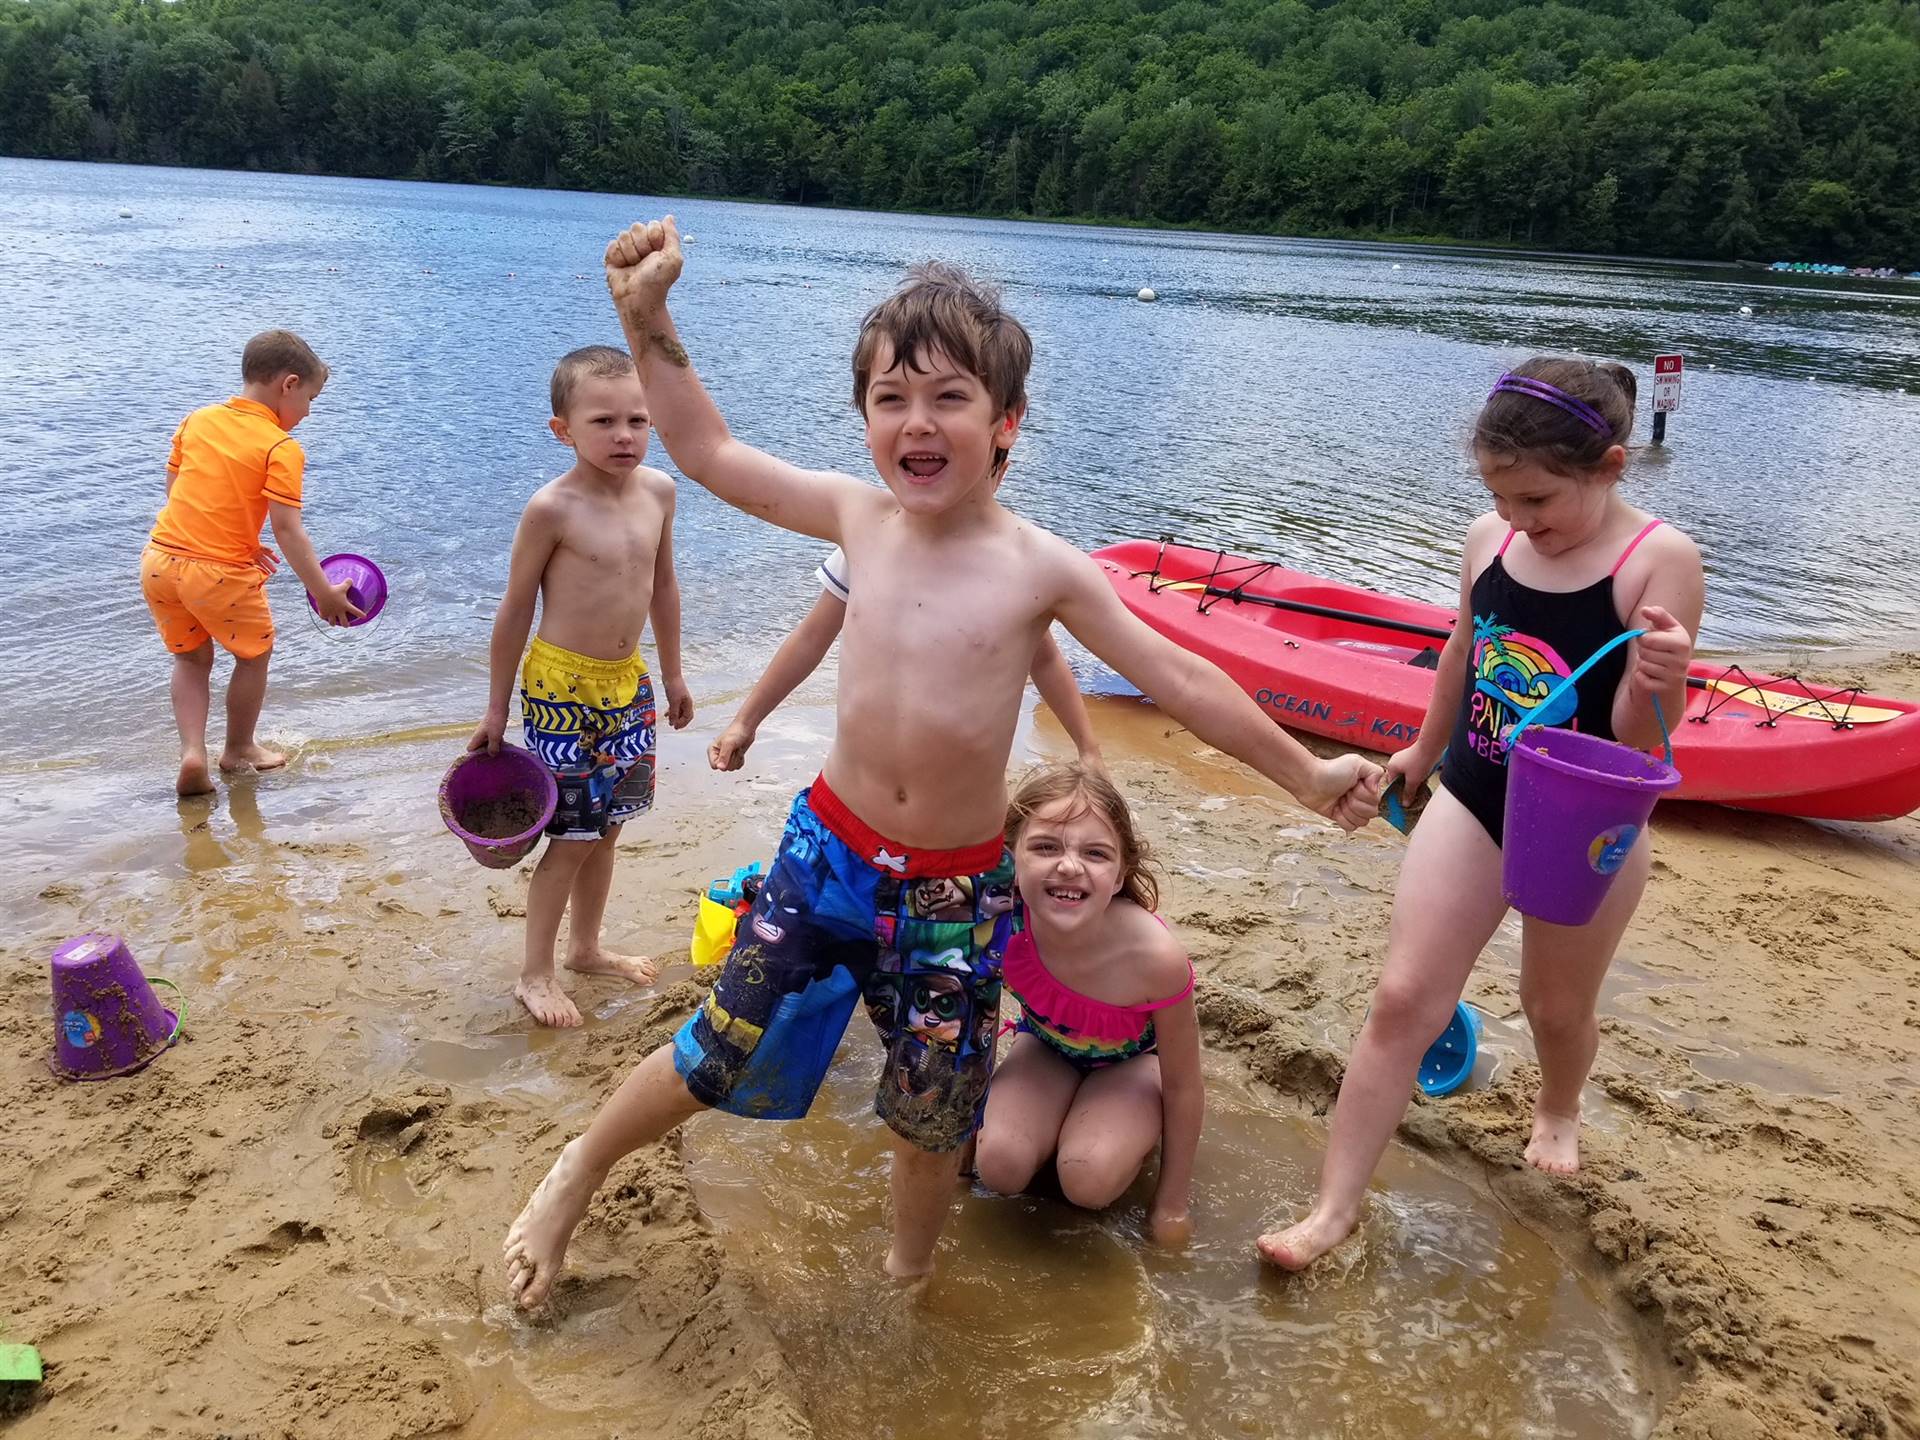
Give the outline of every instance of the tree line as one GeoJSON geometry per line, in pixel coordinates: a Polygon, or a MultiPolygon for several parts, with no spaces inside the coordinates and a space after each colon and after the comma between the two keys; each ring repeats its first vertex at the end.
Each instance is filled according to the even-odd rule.
{"type": "Polygon", "coordinates": [[[1920,265],[1920,4],[1870,0],[983,0],[215,0],[0,0],[0,154],[729,197],[1012,216],[1095,218],[1295,234],[1425,236],[1619,253],[1920,265]]]}

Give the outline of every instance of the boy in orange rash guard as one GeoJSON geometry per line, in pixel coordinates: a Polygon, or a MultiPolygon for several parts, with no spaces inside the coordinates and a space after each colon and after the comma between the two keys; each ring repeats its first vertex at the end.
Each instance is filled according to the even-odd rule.
{"type": "Polygon", "coordinates": [[[261,525],[270,518],[275,538],[328,624],[345,625],[362,614],[347,600],[347,587],[328,582],[301,519],[304,452],[289,433],[306,415],[327,381],[328,369],[300,337],[278,329],[255,336],[243,350],[241,394],[194,412],[176,429],[167,468],[167,495],[141,562],[142,589],[164,643],[174,657],[170,695],[182,746],[176,790],[182,796],[210,793],[214,789],[205,738],[215,641],[235,657],[227,693],[227,728],[219,769],[271,769],[285,764],[285,755],[257,744],[254,732],[265,695],[274,628],[263,586],[281,559],[259,543],[261,525]]]}

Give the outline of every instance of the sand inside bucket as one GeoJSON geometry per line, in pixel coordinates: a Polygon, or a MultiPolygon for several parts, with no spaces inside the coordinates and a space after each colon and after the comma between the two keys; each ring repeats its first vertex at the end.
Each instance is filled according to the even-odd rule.
{"type": "Polygon", "coordinates": [[[460,825],[476,837],[497,840],[517,837],[536,827],[540,820],[540,808],[531,796],[522,793],[481,800],[467,807],[459,817],[460,825]]]}

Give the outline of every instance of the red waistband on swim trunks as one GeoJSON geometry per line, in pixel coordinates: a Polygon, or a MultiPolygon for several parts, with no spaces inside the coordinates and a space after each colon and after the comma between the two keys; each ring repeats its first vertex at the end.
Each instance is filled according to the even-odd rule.
{"type": "Polygon", "coordinates": [[[808,805],[827,828],[876,869],[905,878],[950,878],[983,874],[997,868],[1005,848],[1003,835],[964,848],[944,850],[918,849],[891,841],[865,823],[830,789],[822,772],[809,788],[808,805]]]}

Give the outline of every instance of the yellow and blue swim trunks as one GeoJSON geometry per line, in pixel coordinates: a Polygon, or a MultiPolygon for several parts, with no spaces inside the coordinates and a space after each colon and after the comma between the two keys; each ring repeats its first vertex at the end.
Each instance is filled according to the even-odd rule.
{"type": "Polygon", "coordinates": [[[521,692],[525,743],[553,773],[559,789],[558,807],[545,833],[558,839],[593,840],[651,807],[655,791],[656,706],[649,673],[639,650],[622,660],[605,660],[566,650],[536,636],[523,664],[521,692]]]}

